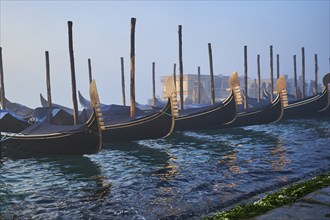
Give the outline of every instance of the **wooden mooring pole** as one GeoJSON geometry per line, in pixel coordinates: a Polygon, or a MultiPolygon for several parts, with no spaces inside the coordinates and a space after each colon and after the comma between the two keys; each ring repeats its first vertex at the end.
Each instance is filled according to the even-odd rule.
{"type": "Polygon", "coordinates": [[[73,24],[72,21],[68,21],[68,27],[69,45],[70,64],[71,69],[71,73],[72,89],[73,110],[74,116],[74,125],[77,125],[78,117],[78,106],[77,101],[76,86],[75,69],[74,58],[73,41],[72,28],[73,24]]]}
{"type": "Polygon", "coordinates": [[[315,80],[314,84],[315,90],[315,96],[318,92],[318,63],[317,54],[314,55],[315,69],[315,80]]]}
{"type": "Polygon", "coordinates": [[[88,65],[89,79],[89,83],[91,83],[93,78],[92,77],[92,72],[91,59],[88,59],[88,65]]]}
{"type": "Polygon", "coordinates": [[[248,105],[248,78],[247,76],[248,72],[247,55],[247,46],[244,46],[244,88],[245,92],[244,105],[244,109],[246,109],[248,105]]]}
{"type": "Polygon", "coordinates": [[[179,65],[180,81],[180,103],[181,111],[184,107],[183,92],[183,69],[182,52],[182,25],[179,25],[178,28],[179,47],[179,65]]]}
{"type": "Polygon", "coordinates": [[[47,95],[48,103],[48,107],[51,107],[52,105],[51,91],[50,74],[50,68],[49,55],[49,51],[45,51],[46,68],[46,79],[47,95]]]}
{"type": "Polygon", "coordinates": [[[200,98],[201,100],[200,87],[201,82],[200,71],[200,66],[198,66],[198,82],[197,93],[198,99],[198,103],[199,105],[201,101],[200,98]]]}
{"type": "Polygon", "coordinates": [[[1,109],[5,109],[6,105],[5,107],[5,97],[4,80],[4,73],[3,68],[2,51],[2,47],[0,47],[0,99],[1,109]]]}
{"type": "Polygon", "coordinates": [[[124,68],[124,59],[125,58],[121,57],[121,77],[122,93],[122,97],[123,105],[126,106],[126,102],[125,89],[125,83],[124,68]]]}
{"type": "Polygon", "coordinates": [[[274,89],[273,84],[273,47],[271,44],[270,49],[270,84],[271,84],[270,88],[271,86],[270,91],[270,100],[272,103],[273,99],[273,87],[274,89]]]}
{"type": "Polygon", "coordinates": [[[279,54],[277,54],[277,79],[279,79],[280,75],[280,67],[279,58],[279,54]]]}
{"type": "Polygon", "coordinates": [[[135,117],[135,34],[136,18],[131,18],[131,26],[130,45],[130,117],[135,117]]]}
{"type": "Polygon", "coordinates": [[[258,82],[258,103],[260,102],[261,96],[261,85],[260,70],[260,56],[258,53],[257,58],[257,66],[258,82]]]}
{"type": "Polygon", "coordinates": [[[155,62],[152,62],[152,98],[153,106],[157,105],[156,104],[155,89],[155,62]]]}
{"type": "Polygon", "coordinates": [[[302,56],[302,98],[305,98],[305,52],[304,47],[301,48],[302,56]]]}
{"type": "Polygon", "coordinates": [[[210,72],[211,89],[211,103],[214,104],[215,104],[215,97],[214,82],[213,65],[212,50],[211,43],[208,43],[209,60],[210,72]]]}

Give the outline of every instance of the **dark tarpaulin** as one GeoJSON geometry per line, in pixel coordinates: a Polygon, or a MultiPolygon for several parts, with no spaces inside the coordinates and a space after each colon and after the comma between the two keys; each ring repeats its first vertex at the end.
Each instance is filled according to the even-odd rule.
{"type": "Polygon", "coordinates": [[[86,125],[85,124],[77,125],[78,126],[70,125],[57,125],[51,124],[44,122],[35,122],[35,123],[28,127],[19,133],[21,133],[27,135],[46,134],[58,133],[67,134],[76,133],[84,130],[86,125]]]}
{"type": "Polygon", "coordinates": [[[24,129],[30,125],[27,121],[24,120],[6,110],[0,110],[0,128],[1,132],[14,132],[14,133],[22,131],[24,129]]]}
{"type": "MultiPolygon", "coordinates": [[[[30,114],[26,116],[25,120],[38,121],[44,121],[51,124],[62,125],[73,125],[73,115],[62,109],[55,107],[41,107],[34,109],[30,114]]],[[[86,122],[90,114],[87,113],[84,109],[80,114],[78,120],[79,124],[82,124],[86,122]]]]}

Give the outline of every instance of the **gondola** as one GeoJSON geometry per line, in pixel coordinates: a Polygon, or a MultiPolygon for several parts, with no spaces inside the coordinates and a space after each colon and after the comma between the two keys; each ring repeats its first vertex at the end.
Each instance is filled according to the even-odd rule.
{"type": "MultiPolygon", "coordinates": [[[[221,128],[225,124],[229,123],[235,120],[237,113],[236,105],[236,101],[241,101],[242,97],[235,97],[235,93],[240,95],[239,91],[240,89],[238,85],[238,87],[230,89],[230,93],[229,97],[222,102],[214,104],[213,105],[204,107],[179,110],[179,116],[175,118],[175,131],[194,130],[200,130],[221,128]]],[[[229,79],[229,85],[231,81],[237,81],[238,79],[237,72],[233,72],[229,79]]]]}
{"type": "MultiPolygon", "coordinates": [[[[129,116],[119,117],[114,120],[104,118],[104,127],[103,138],[104,142],[132,141],[148,139],[152,139],[165,138],[171,134],[175,126],[175,118],[178,114],[178,109],[175,89],[173,76],[167,80],[166,86],[167,90],[167,98],[168,100],[166,105],[162,110],[154,111],[146,115],[139,116],[134,118],[130,118],[129,116]]],[[[106,115],[108,113],[102,112],[106,115]]]]}
{"type": "MultiPolygon", "coordinates": [[[[109,143],[115,142],[132,141],[164,138],[170,135],[174,128],[175,121],[174,119],[177,115],[178,110],[173,77],[170,77],[166,83],[168,100],[166,106],[159,110],[146,111],[136,108],[136,115],[132,118],[129,116],[130,108],[129,106],[112,105],[100,104],[103,115],[104,124],[103,141],[109,143]]],[[[80,94],[79,99],[81,105],[87,107],[89,102],[89,101],[80,94]]]]}
{"type": "MultiPolygon", "coordinates": [[[[160,110],[155,110],[148,113],[136,107],[136,115],[134,118],[130,118],[129,114],[130,110],[129,106],[114,105],[110,105],[102,104],[101,107],[104,119],[105,125],[105,130],[103,133],[103,138],[104,142],[113,142],[132,141],[148,139],[156,139],[166,137],[172,133],[174,125],[174,121],[172,111],[172,105],[177,105],[175,102],[171,105],[171,98],[169,98],[167,103],[165,107],[160,110]]],[[[90,102],[81,95],[80,102],[82,105],[82,102],[86,102],[86,106],[90,102]]]]}
{"type": "Polygon", "coordinates": [[[259,106],[252,108],[245,109],[238,112],[236,119],[231,123],[223,126],[224,128],[235,127],[247,126],[265,124],[274,123],[278,121],[282,118],[284,107],[288,105],[287,101],[286,84],[285,78],[282,76],[276,81],[276,91],[277,95],[273,102],[265,106],[259,106]]]}
{"type": "Polygon", "coordinates": [[[172,132],[175,124],[174,117],[172,110],[171,98],[169,98],[166,106],[161,110],[151,114],[139,117],[133,118],[132,119],[127,116],[121,118],[114,121],[109,120],[105,120],[105,129],[103,133],[104,142],[132,141],[148,139],[154,139],[163,138],[169,136],[172,132]]]}
{"type": "Polygon", "coordinates": [[[328,116],[329,110],[329,89],[330,77],[330,73],[329,73],[324,76],[323,80],[324,88],[322,92],[317,94],[313,96],[302,99],[289,103],[289,105],[284,108],[283,119],[301,118],[317,116],[324,115],[324,114],[328,116]]]}
{"type": "Polygon", "coordinates": [[[101,130],[103,129],[102,124],[102,114],[98,104],[99,100],[95,82],[94,80],[90,85],[90,93],[93,112],[88,121],[84,124],[77,125],[73,126],[55,125],[44,122],[36,122],[19,133],[1,132],[1,148],[10,151],[17,151],[41,154],[50,154],[73,155],[92,154],[100,151],[102,143],[101,130]]]}

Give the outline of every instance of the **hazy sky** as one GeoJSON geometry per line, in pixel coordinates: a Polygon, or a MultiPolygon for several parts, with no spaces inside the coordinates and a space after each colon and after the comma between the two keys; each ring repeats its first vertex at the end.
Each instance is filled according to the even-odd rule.
{"type": "Polygon", "coordinates": [[[244,73],[244,45],[248,48],[248,78],[256,78],[257,55],[260,54],[262,78],[269,78],[270,68],[270,45],[273,45],[274,63],[274,75],[276,71],[276,54],[280,55],[280,73],[293,76],[293,55],[297,55],[297,71],[301,76],[301,48],[305,47],[306,82],[314,78],[314,54],[318,54],[319,80],[329,70],[330,40],[330,1],[168,1],[14,1],[0,0],[1,32],[0,45],[2,49],[6,96],[9,100],[33,107],[40,106],[39,92],[46,96],[45,65],[45,51],[49,51],[53,102],[71,107],[71,79],[68,46],[68,32],[67,21],[73,21],[73,34],[77,87],[88,98],[88,57],[92,60],[93,75],[96,80],[102,103],[121,103],[121,80],[120,57],[124,57],[125,66],[126,99],[129,104],[129,87],[130,21],[132,16],[136,18],[136,101],[143,103],[152,96],[152,62],[156,62],[156,95],[161,96],[160,76],[168,75],[172,73],[174,63],[178,63],[178,25],[182,25],[183,37],[183,55],[184,73],[197,74],[197,67],[201,66],[201,74],[209,74],[208,43],[212,43],[214,74],[228,75],[236,69],[241,77],[244,73]]]}

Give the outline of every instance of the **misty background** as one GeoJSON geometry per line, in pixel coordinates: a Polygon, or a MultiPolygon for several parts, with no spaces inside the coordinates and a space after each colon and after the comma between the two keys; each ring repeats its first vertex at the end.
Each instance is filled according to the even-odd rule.
{"type": "Polygon", "coordinates": [[[201,74],[209,74],[208,42],[212,44],[214,74],[228,75],[236,69],[241,77],[244,73],[244,46],[247,45],[248,65],[248,78],[257,78],[257,55],[260,54],[261,70],[261,79],[270,78],[270,45],[273,45],[273,56],[274,76],[276,76],[276,55],[279,54],[280,62],[280,73],[293,77],[293,55],[297,55],[297,75],[301,76],[301,47],[305,48],[306,83],[314,79],[314,54],[318,54],[319,82],[329,70],[330,44],[330,1],[180,1],[14,1],[0,0],[0,44],[2,48],[5,90],[6,97],[13,102],[17,102],[30,107],[40,107],[39,92],[46,96],[46,76],[45,51],[49,51],[51,80],[52,102],[71,107],[72,103],[70,66],[68,46],[68,32],[67,21],[73,21],[73,36],[77,89],[88,98],[88,59],[91,59],[93,76],[96,80],[102,104],[122,104],[121,83],[121,70],[120,57],[124,57],[125,67],[126,103],[129,103],[130,53],[130,17],[137,18],[135,36],[135,82],[136,102],[145,103],[152,97],[152,62],[156,63],[156,96],[160,97],[162,92],[160,77],[172,74],[174,62],[177,64],[177,75],[179,72],[178,25],[182,25],[183,47],[183,68],[185,74],[197,74],[197,67],[201,66],[201,74]]]}

